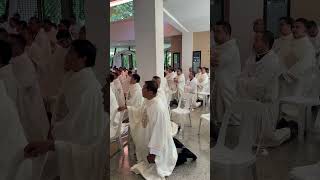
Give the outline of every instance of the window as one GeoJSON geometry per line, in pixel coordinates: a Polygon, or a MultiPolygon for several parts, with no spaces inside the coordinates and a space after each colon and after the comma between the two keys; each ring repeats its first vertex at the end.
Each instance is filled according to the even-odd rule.
{"type": "Polygon", "coordinates": [[[0,15],[2,15],[6,14],[6,10],[7,2],[9,1],[5,0],[0,0],[0,15]]]}
{"type": "Polygon", "coordinates": [[[59,0],[44,0],[44,6],[43,8],[44,12],[44,16],[45,18],[49,18],[52,22],[57,23],[59,23],[60,19],[62,18],[61,13],[61,1],[59,0]]]}
{"type": "Polygon", "coordinates": [[[266,24],[267,29],[274,33],[276,37],[277,36],[279,35],[279,29],[278,31],[279,23],[279,18],[283,17],[290,16],[290,0],[265,0],[264,3],[264,17],[266,24]]]}
{"type": "Polygon", "coordinates": [[[79,24],[84,24],[85,20],[85,7],[84,9],[85,4],[85,0],[73,0],[73,13],[76,17],[77,18],[77,22],[81,23],[79,24]]]}
{"type": "Polygon", "coordinates": [[[118,21],[130,18],[132,18],[134,13],[133,1],[130,2],[116,6],[112,7],[110,10],[110,20],[111,22],[118,21]]]}

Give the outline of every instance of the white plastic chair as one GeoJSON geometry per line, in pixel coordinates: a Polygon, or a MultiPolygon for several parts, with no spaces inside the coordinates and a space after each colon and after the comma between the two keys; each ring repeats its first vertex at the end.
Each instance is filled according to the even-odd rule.
{"type": "Polygon", "coordinates": [[[312,165],[307,166],[299,167],[294,168],[289,174],[290,180],[319,180],[320,176],[320,161],[319,163],[312,165]]]}
{"type": "Polygon", "coordinates": [[[315,106],[319,106],[320,105],[319,96],[319,82],[320,73],[318,69],[314,68],[310,74],[310,82],[308,86],[308,90],[301,96],[293,96],[289,97],[281,98],[279,102],[279,119],[284,118],[296,121],[298,124],[299,128],[298,133],[299,136],[299,140],[303,141],[304,139],[304,132],[313,128],[312,115],[311,108],[315,106]],[[285,104],[290,105],[296,107],[294,108],[298,109],[297,113],[295,110],[290,110],[290,108],[283,108],[281,107],[285,104]]]}
{"type": "Polygon", "coordinates": [[[191,119],[191,100],[192,94],[188,93],[184,93],[179,100],[178,107],[176,109],[172,109],[171,112],[171,116],[175,117],[179,120],[181,128],[182,133],[183,131],[185,121],[188,115],[190,123],[190,127],[192,126],[191,119]]]}
{"type": "MultiPolygon", "coordinates": [[[[239,100],[234,102],[225,114],[223,120],[219,135],[216,146],[213,148],[212,157],[212,163],[215,173],[212,174],[218,176],[220,175],[224,177],[220,179],[229,180],[238,179],[246,173],[247,173],[251,166],[251,171],[250,175],[255,180],[257,179],[256,170],[256,154],[252,153],[252,149],[257,139],[260,143],[262,131],[258,133],[261,129],[259,120],[262,120],[261,116],[266,109],[264,105],[256,101],[250,100],[239,100]],[[225,139],[228,126],[230,118],[233,113],[240,115],[241,119],[240,131],[239,138],[239,143],[234,149],[230,149],[225,146],[225,139]]],[[[259,152],[260,146],[259,144],[256,152],[259,152]]],[[[220,178],[214,177],[216,179],[220,178]]],[[[242,179],[246,179],[246,177],[242,179]]]]}
{"type": "Polygon", "coordinates": [[[206,121],[210,122],[210,113],[206,114],[202,114],[200,117],[200,119],[199,126],[198,135],[200,135],[200,131],[202,122],[202,120],[206,120],[206,121]]]}

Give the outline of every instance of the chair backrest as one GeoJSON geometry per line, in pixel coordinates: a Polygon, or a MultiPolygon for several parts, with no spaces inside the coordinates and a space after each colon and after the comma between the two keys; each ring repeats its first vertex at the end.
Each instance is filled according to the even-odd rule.
{"type": "Polygon", "coordinates": [[[178,108],[183,109],[188,109],[188,111],[191,107],[192,102],[192,98],[193,94],[189,93],[183,93],[179,100],[178,107],[178,108]]]}
{"type": "Polygon", "coordinates": [[[265,110],[266,110],[264,105],[259,102],[252,100],[236,100],[226,112],[223,118],[222,124],[219,135],[217,143],[217,146],[224,146],[225,144],[225,140],[226,134],[230,119],[232,114],[240,115],[240,131],[238,144],[236,148],[234,148],[238,151],[245,152],[251,152],[251,149],[256,140],[257,136],[257,131],[261,129],[259,128],[258,127],[260,119],[261,121],[261,116],[263,115],[265,110]]]}

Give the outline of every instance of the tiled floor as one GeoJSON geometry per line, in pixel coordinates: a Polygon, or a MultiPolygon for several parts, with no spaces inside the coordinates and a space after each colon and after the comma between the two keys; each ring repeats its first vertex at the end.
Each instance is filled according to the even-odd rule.
{"type": "MultiPolygon", "coordinates": [[[[297,139],[288,142],[283,144],[279,147],[268,149],[268,155],[266,156],[259,154],[257,158],[257,168],[258,180],[289,180],[289,173],[292,168],[300,166],[312,165],[320,161],[320,139],[315,137],[315,135],[310,134],[304,139],[306,140],[302,142],[297,139]]],[[[228,129],[227,144],[232,146],[236,143],[235,138],[238,130],[236,126],[228,129]]]]}
{"type": "MultiPolygon", "coordinates": [[[[257,159],[257,164],[258,180],[289,180],[288,174],[293,167],[309,165],[320,161],[320,139],[316,138],[312,135],[308,135],[304,142],[293,140],[284,144],[279,147],[271,149],[268,149],[269,154],[267,156],[259,155],[257,159]]],[[[184,139],[181,141],[198,156],[198,160],[195,162],[181,166],[176,168],[171,176],[166,179],[168,180],[210,180],[210,173],[209,136],[209,123],[207,122],[203,123],[200,136],[198,136],[199,117],[200,113],[199,111],[192,112],[192,127],[188,127],[186,122],[184,139]]],[[[134,163],[133,155],[132,152],[128,153],[127,147],[125,151],[126,156],[121,156],[118,152],[111,160],[111,175],[110,180],[142,180],[143,178],[130,172],[130,168],[134,163]]],[[[231,144],[235,144],[234,140],[238,131],[236,127],[230,130],[229,136],[227,138],[232,141],[231,144]]]]}
{"type": "MultiPolygon", "coordinates": [[[[202,135],[198,136],[199,121],[200,114],[199,110],[195,110],[191,115],[192,119],[192,127],[188,127],[188,122],[186,122],[185,129],[184,138],[179,140],[194,153],[198,156],[197,161],[182,165],[176,168],[171,176],[166,179],[169,180],[210,180],[210,161],[209,130],[209,123],[203,121],[201,129],[201,134],[202,135]]],[[[131,151],[126,147],[125,152],[123,157],[118,153],[112,157],[110,164],[110,168],[111,180],[139,180],[143,179],[142,177],[134,174],[130,172],[130,168],[135,162],[133,156],[133,152],[131,151]]]]}

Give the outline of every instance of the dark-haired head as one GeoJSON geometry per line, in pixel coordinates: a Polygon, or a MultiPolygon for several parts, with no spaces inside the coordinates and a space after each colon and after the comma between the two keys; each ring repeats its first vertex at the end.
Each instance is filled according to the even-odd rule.
{"type": "Polygon", "coordinates": [[[231,26],[228,22],[224,21],[218,21],[214,27],[214,38],[215,42],[219,45],[223,44],[228,41],[229,41],[231,37],[231,33],[232,31],[231,26]]]}
{"type": "Polygon", "coordinates": [[[258,54],[266,52],[273,48],[274,40],[274,35],[273,33],[269,31],[264,31],[266,32],[262,32],[256,33],[254,45],[255,50],[258,54]]]}
{"type": "Polygon", "coordinates": [[[140,82],[140,76],[137,74],[132,74],[131,77],[130,84],[135,84],[140,82]]]}
{"type": "Polygon", "coordinates": [[[194,71],[190,71],[189,74],[189,79],[191,80],[195,77],[196,73],[194,71]]]}
{"type": "Polygon", "coordinates": [[[10,34],[8,39],[10,44],[11,44],[12,50],[12,56],[15,57],[22,55],[24,53],[26,44],[27,43],[25,39],[22,35],[18,34],[10,34]]]}
{"type": "Polygon", "coordinates": [[[316,22],[314,21],[309,21],[308,24],[307,28],[308,30],[308,35],[313,38],[317,36],[319,32],[318,26],[316,22]]]}
{"type": "Polygon", "coordinates": [[[66,65],[69,66],[70,66],[71,70],[75,71],[75,72],[79,71],[84,68],[88,67],[92,67],[95,65],[96,55],[96,48],[90,41],[84,40],[76,40],[72,42],[71,47],[67,55],[66,61],[66,65]]]}
{"type": "Polygon", "coordinates": [[[299,39],[304,37],[307,36],[307,30],[308,24],[308,20],[307,20],[304,18],[298,18],[295,22],[293,28],[293,34],[296,39],[299,39]]]}
{"type": "Polygon", "coordinates": [[[0,41],[0,67],[5,65],[9,64],[10,61],[12,57],[12,51],[11,46],[8,42],[1,40],[0,41]]]}
{"type": "Polygon", "coordinates": [[[279,20],[279,29],[282,36],[287,36],[291,34],[292,32],[292,28],[294,23],[294,19],[290,17],[281,17],[279,20]]]}
{"type": "Polygon", "coordinates": [[[34,33],[38,33],[41,27],[40,20],[36,17],[31,17],[28,24],[28,28],[34,33]]]}
{"type": "Polygon", "coordinates": [[[155,81],[146,81],[142,89],[142,94],[144,98],[149,99],[149,100],[154,98],[155,97],[156,97],[158,89],[158,86],[155,81]]]}
{"type": "Polygon", "coordinates": [[[264,32],[266,27],[265,28],[265,23],[263,19],[261,18],[259,18],[255,20],[253,24],[253,31],[256,33],[260,32],[264,32]]]}
{"type": "Polygon", "coordinates": [[[9,35],[7,31],[5,30],[7,29],[1,28],[0,29],[0,40],[7,41],[8,39],[8,35],[9,35]]]}
{"type": "Polygon", "coordinates": [[[160,87],[161,82],[161,78],[158,76],[154,76],[152,80],[155,82],[156,82],[157,86],[160,87]]]}
{"type": "Polygon", "coordinates": [[[70,32],[66,30],[61,30],[60,32],[59,30],[56,36],[56,40],[57,39],[59,45],[65,48],[68,48],[70,45],[72,41],[72,38],[70,32]]]}
{"type": "Polygon", "coordinates": [[[110,82],[113,82],[115,78],[114,74],[112,73],[110,73],[109,78],[110,82]]]}
{"type": "Polygon", "coordinates": [[[62,19],[64,20],[61,20],[59,26],[58,24],[58,28],[59,32],[61,30],[69,30],[71,25],[70,21],[66,19],[62,19]]]}

